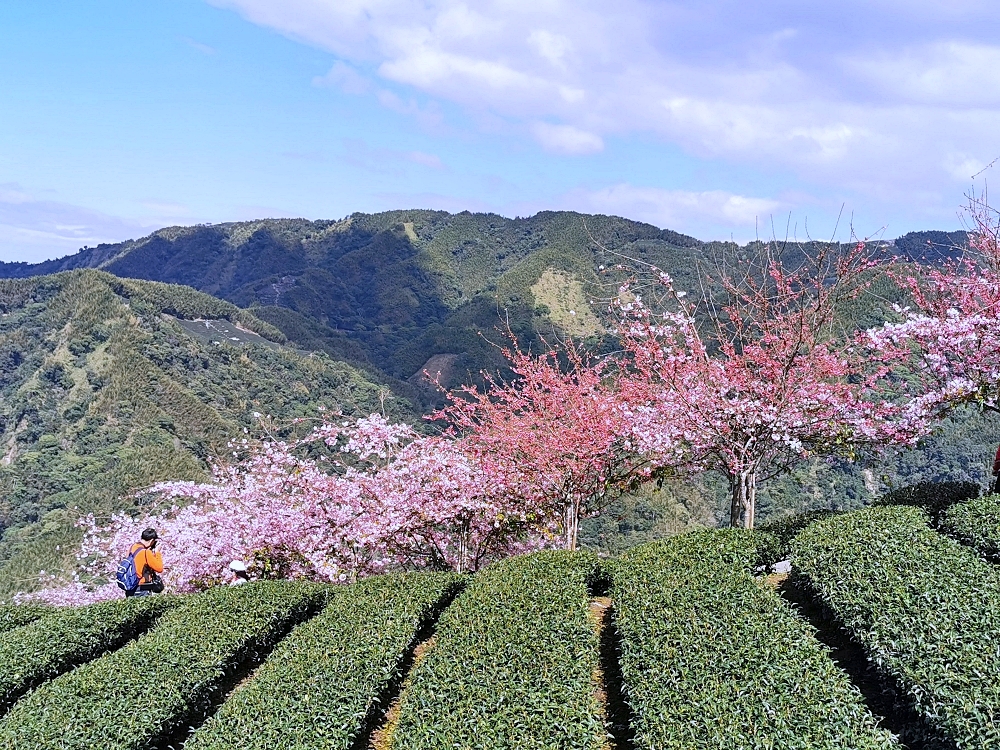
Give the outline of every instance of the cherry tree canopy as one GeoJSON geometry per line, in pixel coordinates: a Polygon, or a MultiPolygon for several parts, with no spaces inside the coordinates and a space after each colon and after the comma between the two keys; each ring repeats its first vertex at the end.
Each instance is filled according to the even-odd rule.
{"type": "Polygon", "coordinates": [[[702,310],[687,300],[668,275],[654,268],[658,301],[650,308],[628,283],[620,289],[621,333],[633,369],[622,388],[632,405],[632,432],[637,447],[655,456],[658,464],[717,470],[728,478],[731,490],[731,525],[754,527],[757,482],[788,470],[797,461],[816,454],[852,457],[859,445],[878,446],[891,442],[913,442],[921,429],[916,422],[902,423],[900,409],[877,394],[878,378],[886,372],[875,351],[860,347],[852,336],[838,329],[837,306],[863,293],[874,266],[865,243],[860,242],[845,251],[832,244],[790,266],[774,244],[763,246],[756,264],[736,266],[713,281],[723,290],[721,303],[706,293],[702,310]]]}

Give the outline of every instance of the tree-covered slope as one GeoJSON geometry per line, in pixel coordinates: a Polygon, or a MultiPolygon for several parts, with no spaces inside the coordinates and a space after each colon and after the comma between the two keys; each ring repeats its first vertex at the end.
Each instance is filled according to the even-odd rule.
{"type": "MultiPolygon", "coordinates": [[[[279,331],[232,304],[187,288],[159,283],[120,279],[100,271],[78,270],[50,276],[0,281],[0,595],[34,584],[39,569],[62,569],[60,557],[72,553],[74,508],[100,514],[123,507],[130,494],[159,480],[203,478],[210,457],[224,453],[227,441],[248,429],[258,433],[254,411],[281,419],[314,415],[320,405],[362,415],[378,410],[387,391],[350,366],[323,355],[307,355],[279,343],[284,337],[279,331]]],[[[408,406],[389,397],[385,408],[412,419],[408,406]]]]}
{"type": "Polygon", "coordinates": [[[73,256],[36,265],[0,264],[0,277],[21,277],[83,267],[99,268],[119,276],[183,284],[253,309],[257,316],[276,325],[301,346],[324,350],[339,358],[373,364],[395,378],[405,379],[419,373],[432,355],[454,355],[450,369],[457,379],[497,362],[495,350],[479,333],[491,333],[506,318],[518,333],[558,329],[578,335],[601,335],[601,309],[593,310],[589,299],[604,295],[598,268],[621,262],[626,255],[668,267],[683,280],[693,273],[693,254],[703,248],[698,240],[648,225],[614,217],[545,212],[523,219],[508,219],[496,215],[413,210],[370,215],[356,214],[343,221],[272,220],[164,229],[138,240],[86,249],[73,256]]]}

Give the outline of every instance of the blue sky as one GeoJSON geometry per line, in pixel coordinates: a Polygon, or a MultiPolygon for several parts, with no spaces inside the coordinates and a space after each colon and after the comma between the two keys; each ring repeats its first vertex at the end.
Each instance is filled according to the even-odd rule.
{"type": "Polygon", "coordinates": [[[838,237],[848,237],[851,217],[857,234],[893,237],[914,229],[958,227],[965,192],[983,187],[997,168],[972,177],[1000,154],[1000,11],[989,1],[849,0],[818,2],[507,0],[400,2],[396,0],[88,0],[11,0],[0,4],[0,260],[36,260],[68,254],[85,245],[140,236],[160,226],[283,216],[336,219],[354,212],[416,207],[527,215],[546,208],[615,213],[708,239],[783,235],[787,225],[797,237],[830,238],[843,205],[838,237]]]}

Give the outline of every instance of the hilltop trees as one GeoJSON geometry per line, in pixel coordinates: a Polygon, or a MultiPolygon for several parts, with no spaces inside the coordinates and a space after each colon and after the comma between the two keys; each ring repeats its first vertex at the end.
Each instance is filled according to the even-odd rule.
{"type": "Polygon", "coordinates": [[[629,360],[622,389],[632,407],[632,433],[637,447],[662,465],[715,470],[727,477],[731,493],[730,525],[754,527],[757,483],[786,471],[796,462],[813,454],[852,457],[858,446],[913,441],[922,428],[918,420],[900,421],[901,410],[876,393],[878,378],[886,373],[877,350],[865,350],[837,327],[837,307],[863,292],[874,268],[864,242],[844,250],[831,244],[790,264],[775,244],[763,245],[754,263],[746,260],[705,283],[721,290],[720,301],[706,290],[702,309],[687,300],[668,275],[654,268],[658,298],[651,308],[627,283],[620,291],[620,332],[629,360]]]}

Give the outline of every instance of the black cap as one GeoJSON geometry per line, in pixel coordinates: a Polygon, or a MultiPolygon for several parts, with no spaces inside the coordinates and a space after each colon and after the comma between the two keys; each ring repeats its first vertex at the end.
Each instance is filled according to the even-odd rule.
{"type": "Polygon", "coordinates": [[[141,538],[144,541],[150,541],[158,538],[157,532],[154,528],[150,527],[142,531],[141,538]]]}

